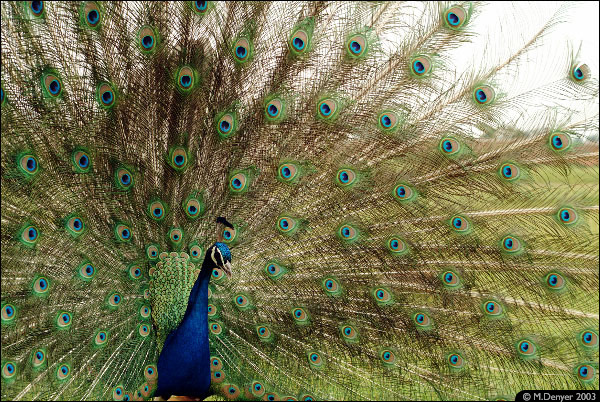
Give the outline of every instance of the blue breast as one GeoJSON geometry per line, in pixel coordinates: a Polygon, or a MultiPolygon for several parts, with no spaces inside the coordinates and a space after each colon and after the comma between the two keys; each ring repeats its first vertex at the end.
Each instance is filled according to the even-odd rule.
{"type": "Polygon", "coordinates": [[[158,386],[154,396],[161,396],[166,399],[171,395],[186,396],[204,398],[210,395],[209,391],[211,379],[210,368],[210,352],[209,348],[207,307],[208,303],[208,283],[210,279],[210,270],[203,269],[200,274],[190,294],[187,310],[179,327],[168,335],[160,355],[157,367],[158,373],[158,386]]]}

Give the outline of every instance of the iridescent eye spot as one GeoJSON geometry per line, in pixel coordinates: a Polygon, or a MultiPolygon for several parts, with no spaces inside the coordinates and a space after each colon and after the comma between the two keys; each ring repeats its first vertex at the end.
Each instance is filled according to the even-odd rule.
{"type": "Polygon", "coordinates": [[[376,287],[371,292],[375,299],[375,300],[380,306],[392,304],[393,301],[391,292],[387,289],[382,287],[376,287]]]}
{"type": "Polygon", "coordinates": [[[70,313],[66,312],[60,312],[57,314],[56,321],[57,324],[60,329],[64,329],[68,328],[71,324],[72,323],[72,319],[70,313]]]}
{"type": "Polygon", "coordinates": [[[279,176],[282,180],[287,182],[291,181],[296,177],[298,170],[298,169],[295,164],[289,163],[288,163],[280,165],[278,172],[279,170],[279,176]]]}
{"type": "Polygon", "coordinates": [[[560,290],[564,288],[566,284],[566,282],[563,276],[556,272],[551,272],[546,275],[546,283],[550,290],[560,290]]]}
{"type": "Polygon", "coordinates": [[[584,81],[588,79],[591,75],[591,71],[587,64],[578,64],[573,67],[571,71],[571,75],[574,80],[579,83],[584,81]]]}
{"type": "Polygon", "coordinates": [[[141,277],[142,272],[139,266],[135,265],[129,268],[129,272],[130,276],[132,279],[137,279],[141,277]]]}
{"type": "Polygon", "coordinates": [[[525,357],[529,357],[534,355],[536,351],[536,347],[535,346],[531,341],[526,340],[522,340],[517,344],[517,349],[520,354],[521,355],[525,357]]]}
{"type": "Polygon", "coordinates": [[[283,104],[283,103],[280,99],[276,98],[268,102],[265,107],[265,111],[266,115],[269,120],[277,120],[282,114],[281,115],[283,104]]]}
{"type": "Polygon", "coordinates": [[[306,32],[302,30],[297,30],[291,38],[290,42],[291,46],[293,52],[298,53],[302,53],[307,50],[307,45],[309,36],[306,32]]]}
{"type": "Polygon", "coordinates": [[[418,328],[427,328],[431,326],[431,321],[430,317],[426,314],[421,312],[413,314],[413,319],[418,328]]]}
{"type": "Polygon", "coordinates": [[[119,306],[122,300],[122,298],[120,294],[118,293],[112,293],[108,298],[108,302],[109,306],[114,307],[115,307],[119,306]]]}
{"type": "Polygon", "coordinates": [[[359,57],[364,55],[367,47],[367,43],[366,39],[363,35],[357,34],[359,35],[354,35],[350,37],[347,41],[347,48],[348,54],[352,57],[359,57]]]}
{"type": "Polygon", "coordinates": [[[119,168],[115,173],[115,178],[117,187],[122,190],[129,190],[133,184],[133,177],[131,173],[128,169],[123,168],[119,168]]]}
{"type": "Polygon", "coordinates": [[[58,98],[62,92],[62,83],[59,76],[51,72],[43,75],[41,80],[43,92],[46,97],[54,98],[58,98]]]}
{"type": "Polygon", "coordinates": [[[188,157],[186,149],[181,147],[177,147],[170,150],[170,162],[172,167],[177,171],[183,171],[187,167],[188,163],[188,157]]]}
{"type": "Polygon", "coordinates": [[[89,24],[93,26],[97,24],[99,20],[99,14],[97,10],[91,10],[87,15],[87,20],[89,23],[89,24]]]}
{"type": "Polygon", "coordinates": [[[400,184],[395,187],[394,191],[394,195],[397,200],[402,201],[408,201],[413,199],[415,195],[415,193],[410,186],[409,186],[405,184],[400,184]]]}
{"type": "Polygon", "coordinates": [[[210,330],[213,335],[220,335],[222,331],[222,328],[220,324],[215,322],[211,323],[209,325],[210,330]]]}
{"type": "Polygon", "coordinates": [[[295,220],[289,217],[280,217],[278,221],[278,229],[283,232],[290,232],[295,226],[295,220]]]}
{"type": "Polygon", "coordinates": [[[571,145],[571,139],[569,135],[565,133],[560,132],[556,132],[551,134],[549,138],[551,148],[557,152],[561,152],[565,151],[569,149],[571,145]]]}
{"type": "Polygon", "coordinates": [[[33,363],[34,368],[38,368],[45,363],[45,354],[44,350],[40,349],[33,351],[32,365],[33,363]]]}
{"type": "Polygon", "coordinates": [[[488,104],[492,102],[495,98],[495,93],[492,87],[488,86],[483,86],[476,88],[474,91],[474,98],[478,104],[488,104]]]}
{"type": "Polygon", "coordinates": [[[230,179],[230,189],[234,192],[240,192],[244,190],[245,190],[246,186],[247,179],[246,175],[242,173],[239,173],[235,175],[230,179]]]}
{"type": "Polygon", "coordinates": [[[577,212],[574,209],[570,208],[561,208],[558,213],[558,217],[560,222],[566,225],[571,225],[577,222],[578,218],[577,212]]]}
{"type": "Polygon", "coordinates": [[[221,116],[217,122],[217,129],[220,136],[224,138],[227,138],[232,135],[236,128],[236,122],[234,113],[230,112],[225,114],[221,116]]]}
{"type": "Polygon", "coordinates": [[[395,354],[392,350],[388,349],[383,349],[380,353],[379,355],[382,360],[384,364],[393,364],[395,361],[395,354]]]}
{"type": "Polygon", "coordinates": [[[12,362],[7,362],[3,364],[2,373],[2,377],[6,379],[10,379],[14,377],[17,371],[16,363],[12,362]]]}
{"type": "Polygon", "coordinates": [[[236,399],[239,397],[240,393],[239,389],[236,385],[230,384],[225,384],[222,388],[223,393],[226,398],[231,400],[236,399]]]}
{"type": "Polygon", "coordinates": [[[120,224],[116,226],[115,231],[117,239],[118,240],[122,242],[128,242],[132,239],[132,234],[130,229],[127,225],[123,224],[120,224]]]}
{"type": "Polygon", "coordinates": [[[212,276],[213,280],[219,281],[223,279],[225,276],[225,275],[224,271],[218,268],[214,268],[212,272],[212,276]]]}
{"type": "Polygon", "coordinates": [[[47,293],[48,291],[50,286],[47,278],[44,277],[40,277],[33,281],[33,290],[35,294],[39,295],[43,295],[47,293]]]}
{"type": "Polygon", "coordinates": [[[311,367],[315,368],[319,368],[323,366],[323,361],[319,353],[315,352],[309,352],[308,355],[308,360],[311,365],[311,367]]]}
{"type": "Polygon", "coordinates": [[[336,114],[337,108],[337,102],[333,99],[328,98],[321,101],[318,105],[318,112],[322,118],[326,119],[330,119],[336,114]]]}
{"type": "Polygon", "coordinates": [[[57,79],[53,79],[52,81],[51,79],[49,86],[48,85],[49,90],[52,95],[58,95],[60,91],[61,87],[60,83],[57,79]]]}
{"type": "Polygon", "coordinates": [[[358,341],[358,333],[355,328],[351,325],[344,325],[339,329],[341,330],[342,338],[347,342],[354,342],[358,341]]]}
{"type": "Polygon", "coordinates": [[[470,227],[470,225],[467,219],[462,216],[455,216],[451,218],[451,223],[452,227],[455,231],[463,233],[469,231],[470,227]]]}
{"type": "Polygon", "coordinates": [[[69,376],[70,372],[70,368],[68,365],[64,364],[61,364],[57,370],[57,377],[59,380],[63,380],[67,378],[69,376]]]}
{"type": "Polygon", "coordinates": [[[102,330],[97,332],[95,337],[94,341],[97,346],[100,346],[105,344],[108,338],[108,335],[106,331],[102,331],[102,330]]]}
{"type": "Polygon", "coordinates": [[[124,392],[121,386],[118,386],[114,388],[113,393],[113,399],[118,400],[120,400],[122,397],[124,392]]]}
{"type": "Polygon", "coordinates": [[[192,81],[191,77],[188,75],[182,75],[180,79],[180,82],[181,86],[186,87],[186,88],[190,86],[192,81]]]}
{"type": "Polygon", "coordinates": [[[178,88],[185,93],[189,91],[194,85],[194,79],[195,73],[189,66],[185,66],[180,68],[178,75],[177,82],[178,88]]]}
{"type": "Polygon", "coordinates": [[[29,246],[33,246],[38,241],[39,235],[38,230],[33,226],[26,226],[23,230],[21,234],[21,238],[25,245],[29,246]]]}
{"type": "Polygon", "coordinates": [[[3,323],[7,322],[11,322],[14,319],[16,315],[15,308],[12,304],[6,304],[2,307],[1,314],[2,321],[3,323]]]}
{"type": "Polygon", "coordinates": [[[397,127],[398,120],[397,113],[390,111],[385,111],[380,113],[378,118],[379,128],[387,132],[391,131],[397,127]]]}
{"type": "Polygon", "coordinates": [[[520,169],[515,165],[510,163],[506,163],[501,166],[500,171],[501,177],[505,179],[510,181],[513,180],[518,179],[520,175],[520,169]]]}
{"type": "Polygon", "coordinates": [[[354,183],[356,179],[356,174],[353,170],[349,169],[340,169],[337,173],[337,184],[343,187],[349,186],[350,185],[354,183]]]}
{"type": "Polygon", "coordinates": [[[150,327],[146,324],[140,324],[138,327],[138,334],[143,337],[147,337],[149,335],[150,331],[150,327]]]}
{"type": "Polygon", "coordinates": [[[158,246],[154,245],[151,245],[147,247],[146,253],[148,258],[152,260],[154,260],[158,258],[159,254],[159,250],[158,246]]]}
{"type": "Polygon", "coordinates": [[[391,118],[386,114],[383,114],[380,121],[382,125],[386,128],[390,128],[392,124],[391,118]]]}
{"type": "Polygon", "coordinates": [[[448,287],[455,287],[459,285],[460,283],[460,279],[458,275],[454,272],[450,271],[446,271],[442,273],[441,277],[444,285],[448,287]]]}
{"type": "Polygon", "coordinates": [[[72,216],[67,218],[65,224],[65,228],[67,229],[68,233],[75,237],[79,236],[80,235],[84,232],[85,227],[83,222],[81,218],[77,216],[72,216]]]}
{"type": "Polygon", "coordinates": [[[466,21],[467,17],[467,13],[462,7],[458,6],[454,6],[445,11],[444,17],[445,16],[444,20],[447,26],[452,29],[457,29],[464,25],[466,21]]]}
{"type": "Polygon", "coordinates": [[[405,246],[404,242],[400,239],[396,237],[392,237],[388,242],[388,248],[394,253],[399,253],[405,250],[405,246]]]}
{"type": "Polygon", "coordinates": [[[267,341],[271,339],[271,332],[269,328],[264,325],[260,325],[256,327],[257,334],[259,338],[262,341],[267,341]]]}
{"type": "Polygon", "coordinates": [[[455,13],[451,12],[450,11],[447,15],[447,20],[451,25],[455,26],[459,24],[460,23],[460,19],[459,18],[455,13]]]}
{"type": "Polygon", "coordinates": [[[248,297],[242,294],[237,294],[239,295],[234,296],[234,301],[237,307],[241,309],[248,307],[249,307],[249,301],[248,297]]]}
{"type": "Polygon", "coordinates": [[[357,237],[358,234],[356,230],[352,226],[348,225],[343,225],[339,228],[338,233],[341,238],[346,241],[353,240],[357,237]]]}
{"type": "Polygon", "coordinates": [[[196,260],[200,258],[202,254],[202,250],[200,246],[196,245],[192,245],[194,246],[190,247],[190,253],[193,260],[196,260]]]}
{"type": "Polygon", "coordinates": [[[308,315],[303,308],[296,308],[292,310],[293,319],[294,318],[296,322],[296,323],[300,324],[309,322],[308,321],[308,315]]]}
{"type": "Polygon", "coordinates": [[[445,138],[440,141],[440,148],[443,153],[444,154],[449,155],[453,155],[460,151],[460,144],[456,139],[450,138],[445,138]]]}
{"type": "Polygon", "coordinates": [[[512,236],[507,236],[502,239],[502,244],[503,250],[509,253],[515,253],[521,251],[521,242],[516,238],[512,236]]]}
{"type": "Polygon", "coordinates": [[[216,369],[211,372],[212,377],[211,382],[219,384],[217,383],[219,383],[223,382],[225,379],[225,373],[222,371],[218,369],[216,369]]]}
{"type": "Polygon", "coordinates": [[[30,9],[35,16],[41,16],[44,10],[44,6],[43,1],[31,1],[30,4],[30,9]]]}
{"type": "Polygon", "coordinates": [[[462,368],[464,364],[464,360],[461,355],[460,355],[456,353],[451,353],[453,354],[448,355],[448,361],[449,365],[453,368],[462,368]]]}
{"type": "Polygon", "coordinates": [[[265,389],[261,382],[255,381],[250,385],[250,387],[251,393],[256,397],[261,397],[264,395],[265,391],[265,389]]]}
{"type": "Polygon", "coordinates": [[[103,83],[98,86],[97,91],[97,98],[102,108],[107,109],[114,105],[115,99],[115,93],[112,86],[108,83],[103,83]]]}
{"type": "Polygon", "coordinates": [[[151,313],[151,309],[150,306],[144,305],[140,307],[140,314],[143,319],[144,317],[144,319],[149,317],[151,313]]]}
{"type": "Polygon", "coordinates": [[[250,42],[245,38],[241,38],[235,43],[234,48],[234,55],[236,60],[240,62],[244,62],[248,60],[249,60],[250,51],[250,42]]]}
{"type": "Polygon", "coordinates": [[[92,1],[84,3],[82,9],[82,13],[84,17],[84,21],[87,26],[92,29],[96,28],[99,24],[101,19],[101,13],[99,8],[97,4],[92,1]]]}
{"type": "Polygon", "coordinates": [[[74,165],[76,171],[80,173],[85,173],[89,171],[91,166],[90,159],[89,155],[85,151],[79,150],[75,150],[72,155],[72,161],[74,165]]]}
{"type": "Polygon", "coordinates": [[[428,75],[432,69],[432,63],[430,58],[426,56],[420,56],[413,59],[411,63],[411,69],[414,74],[419,77],[428,75]]]}
{"type": "Polygon", "coordinates": [[[211,357],[211,370],[217,370],[221,369],[222,365],[221,359],[220,359],[216,357],[211,357]]]}
{"type": "Polygon", "coordinates": [[[169,236],[170,241],[176,244],[178,244],[182,242],[183,236],[183,232],[182,230],[177,228],[174,228],[170,231],[169,236]]]}
{"type": "Polygon", "coordinates": [[[333,277],[328,276],[328,277],[323,278],[322,283],[321,281],[322,286],[326,293],[327,294],[331,296],[339,296],[341,293],[341,287],[338,281],[338,280],[333,277]]]}
{"type": "Polygon", "coordinates": [[[25,176],[30,177],[36,174],[39,168],[38,164],[37,159],[33,154],[29,153],[23,153],[18,159],[17,167],[25,176]]]}
{"type": "Polygon", "coordinates": [[[595,368],[592,366],[588,364],[582,364],[577,367],[576,370],[578,378],[584,382],[588,382],[593,380],[595,377],[595,368]]]}
{"type": "Polygon", "coordinates": [[[589,330],[584,331],[580,334],[582,345],[587,348],[596,348],[598,345],[598,336],[596,332],[589,330]]]}
{"type": "Polygon", "coordinates": [[[147,209],[149,216],[153,219],[157,221],[161,221],[165,216],[166,209],[163,203],[159,200],[155,200],[155,201],[150,202],[147,209]]]}
{"type": "Polygon", "coordinates": [[[205,13],[207,9],[208,3],[207,1],[194,1],[194,5],[197,12],[201,13],[205,13]]]}
{"type": "Polygon", "coordinates": [[[150,26],[146,26],[141,28],[138,36],[140,43],[142,52],[149,53],[153,50],[156,45],[156,40],[154,31],[150,26]]]}
{"type": "Polygon", "coordinates": [[[489,316],[497,316],[501,315],[503,311],[502,306],[498,303],[492,300],[490,300],[483,303],[483,308],[485,313],[489,316]]]}

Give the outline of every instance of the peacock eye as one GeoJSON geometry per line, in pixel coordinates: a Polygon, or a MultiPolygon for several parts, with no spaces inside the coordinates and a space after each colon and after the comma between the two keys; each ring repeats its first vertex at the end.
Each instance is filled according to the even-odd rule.
{"type": "Polygon", "coordinates": [[[153,28],[149,26],[143,26],[138,33],[138,38],[140,49],[143,53],[150,54],[155,50],[157,41],[157,36],[153,28]]]}
{"type": "Polygon", "coordinates": [[[350,56],[354,58],[364,56],[367,50],[367,41],[364,35],[358,34],[352,36],[347,40],[346,45],[347,51],[350,56]]]}
{"type": "Polygon", "coordinates": [[[251,50],[250,41],[245,38],[241,38],[235,43],[233,48],[234,50],[234,56],[237,61],[243,63],[247,61],[251,58],[251,50]]]}
{"type": "Polygon", "coordinates": [[[433,65],[431,59],[427,56],[422,55],[417,57],[413,58],[411,62],[411,70],[413,74],[419,77],[427,76],[432,70],[433,65]]]}
{"type": "Polygon", "coordinates": [[[444,19],[446,26],[452,29],[458,29],[463,26],[466,22],[467,18],[467,13],[463,7],[459,6],[453,6],[447,10],[444,14],[444,19]]]}
{"type": "Polygon", "coordinates": [[[300,54],[305,52],[308,48],[307,43],[308,45],[309,35],[303,30],[297,30],[292,36],[290,40],[290,44],[293,52],[300,54]]]}

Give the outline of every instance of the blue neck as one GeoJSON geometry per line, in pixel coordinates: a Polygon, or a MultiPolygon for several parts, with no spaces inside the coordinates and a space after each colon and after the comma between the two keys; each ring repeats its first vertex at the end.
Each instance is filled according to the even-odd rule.
{"type": "Polygon", "coordinates": [[[198,397],[204,398],[209,396],[209,390],[211,377],[210,370],[210,355],[208,333],[208,286],[213,268],[213,263],[208,255],[204,261],[201,270],[189,296],[187,308],[183,319],[178,328],[169,334],[162,349],[157,366],[158,374],[158,386],[155,395],[167,398],[171,395],[198,397]]]}

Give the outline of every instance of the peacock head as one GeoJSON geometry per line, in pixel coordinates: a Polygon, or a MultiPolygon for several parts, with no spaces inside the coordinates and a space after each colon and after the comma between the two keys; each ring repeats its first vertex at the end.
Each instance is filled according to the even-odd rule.
{"type": "Polygon", "coordinates": [[[209,255],[216,266],[224,271],[228,278],[231,278],[232,274],[232,269],[231,262],[232,258],[231,253],[227,245],[221,242],[217,242],[207,250],[207,255],[209,255]]]}

